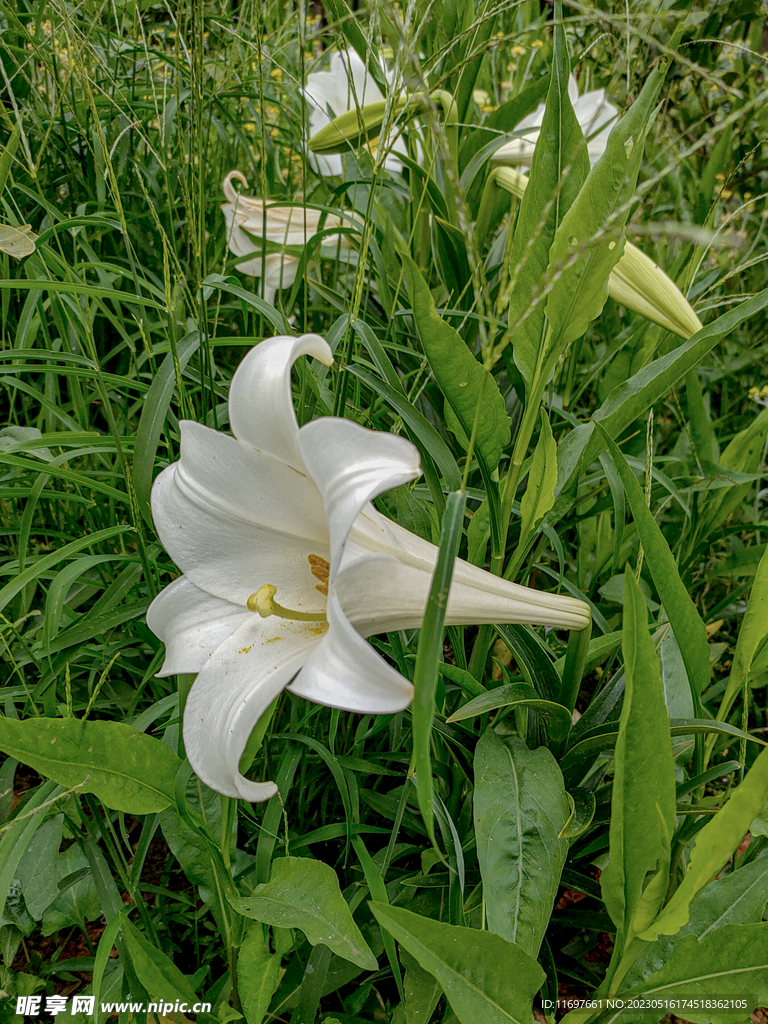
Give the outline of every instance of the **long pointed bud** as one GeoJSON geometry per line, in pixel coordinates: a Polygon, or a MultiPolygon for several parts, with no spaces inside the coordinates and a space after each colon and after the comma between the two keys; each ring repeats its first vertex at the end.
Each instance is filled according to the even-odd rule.
{"type": "MultiPolygon", "coordinates": [[[[621,258],[611,272],[608,281],[608,290],[611,298],[684,339],[688,339],[702,328],[700,320],[680,290],[658,265],[630,242],[626,242],[621,258]]],[[[509,167],[499,167],[492,172],[497,184],[519,199],[524,195],[528,182],[527,176],[509,167]]]]}

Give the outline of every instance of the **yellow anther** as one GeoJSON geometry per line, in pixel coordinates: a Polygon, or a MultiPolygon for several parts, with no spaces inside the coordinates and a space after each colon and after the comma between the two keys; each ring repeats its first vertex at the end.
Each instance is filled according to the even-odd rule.
{"type": "Polygon", "coordinates": [[[246,604],[249,611],[258,613],[263,619],[274,615],[281,618],[301,621],[328,622],[324,612],[299,612],[284,607],[273,600],[278,588],[270,584],[263,586],[248,598],[246,604]]]}

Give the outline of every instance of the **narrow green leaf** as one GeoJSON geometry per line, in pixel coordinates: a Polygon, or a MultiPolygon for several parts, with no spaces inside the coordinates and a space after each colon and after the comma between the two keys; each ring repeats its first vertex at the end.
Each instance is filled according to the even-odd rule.
{"type": "Polygon", "coordinates": [[[721,869],[741,841],[754,817],[759,813],[768,795],[768,748],[764,748],[741,784],[732,793],[724,807],[698,832],[691,852],[685,877],[679,887],[653,923],[642,931],[640,938],[652,942],[661,934],[674,935],[688,921],[691,902],[721,869]]]}
{"type": "Polygon", "coordinates": [[[655,917],[667,892],[671,841],[675,823],[675,772],[669,730],[669,719],[665,703],[657,654],[648,631],[645,601],[631,573],[625,573],[623,639],[625,670],[625,691],[615,752],[615,770],[611,804],[609,861],[600,878],[604,903],[617,928],[617,963],[623,950],[655,917]]]}
{"type": "Polygon", "coordinates": [[[546,410],[541,409],[541,429],[532,460],[526,490],[521,500],[520,545],[525,549],[528,545],[535,529],[554,503],[555,489],[557,478],[557,446],[553,436],[546,410]]]}
{"type": "Polygon", "coordinates": [[[544,973],[540,966],[517,945],[489,932],[444,924],[400,908],[371,903],[371,909],[375,917],[418,962],[422,968],[436,977],[461,1024],[531,1024],[533,998],[544,980],[544,973]]]}
{"type": "Polygon", "coordinates": [[[577,196],[589,172],[589,161],[582,131],[568,95],[570,64],[563,22],[555,19],[553,64],[544,117],[532,159],[528,185],[522,198],[510,255],[510,271],[517,276],[510,300],[508,319],[511,325],[526,317],[515,332],[512,341],[513,359],[523,378],[529,400],[538,402],[538,390],[547,383],[543,378],[536,389],[533,382],[542,377],[541,370],[546,347],[547,326],[544,301],[535,301],[550,262],[550,250],[565,215],[577,196]]]}
{"type": "Polygon", "coordinates": [[[460,491],[449,494],[443,519],[440,548],[421,629],[413,678],[415,693],[412,709],[413,721],[413,756],[412,767],[416,777],[419,806],[431,841],[435,846],[431,758],[430,748],[435,709],[435,697],[438,674],[438,664],[442,652],[444,620],[448,594],[461,535],[467,493],[460,491]]]}
{"type": "Polygon", "coordinates": [[[709,649],[705,626],[679,574],[670,548],[646,503],[642,488],[617,445],[606,434],[604,438],[609,449],[614,464],[621,478],[625,491],[645,553],[650,571],[676,637],[687,671],[695,707],[698,707],[698,696],[708,684],[710,676],[709,649]]]}
{"type": "Polygon", "coordinates": [[[475,754],[474,820],[488,929],[516,944],[532,957],[537,956],[553,907],[568,848],[568,841],[559,835],[569,817],[569,806],[560,771],[551,752],[545,746],[531,751],[517,736],[503,740],[490,728],[478,742],[475,754]]]}
{"type": "Polygon", "coordinates": [[[526,683],[513,683],[494,688],[479,695],[464,705],[447,719],[448,723],[458,722],[490,712],[499,708],[516,707],[529,707],[543,717],[547,723],[547,733],[555,743],[567,739],[571,723],[571,713],[563,705],[540,698],[532,687],[526,683]]]}
{"type": "Polygon", "coordinates": [[[200,345],[200,335],[196,332],[180,342],[175,353],[169,352],[155,375],[145,399],[137,431],[132,468],[133,482],[140,511],[149,525],[153,525],[149,504],[156,453],[172,398],[177,384],[177,373],[181,373],[200,345]]]}
{"type": "Polygon", "coordinates": [[[483,459],[488,470],[492,472],[498,466],[502,451],[509,439],[509,422],[503,398],[493,377],[473,355],[457,332],[438,315],[428,286],[416,265],[404,252],[402,257],[415,319],[420,339],[431,369],[443,395],[461,424],[468,438],[471,437],[478,407],[482,409],[475,440],[475,453],[483,459]]]}
{"type": "Polygon", "coordinates": [[[734,700],[747,684],[751,673],[753,660],[768,634],[768,549],[762,556],[755,576],[750,597],[738,636],[730,673],[718,714],[720,720],[726,719],[734,700]]]}
{"type": "Polygon", "coordinates": [[[170,958],[151,943],[139,929],[125,916],[120,923],[125,945],[139,979],[149,994],[168,993],[171,999],[181,999],[191,1003],[196,1003],[197,995],[188,978],[178,969],[170,958]]]}
{"type": "Polygon", "coordinates": [[[606,447],[605,436],[595,426],[598,422],[610,437],[615,438],[675,388],[690,370],[699,364],[715,346],[747,320],[768,307],[768,289],[764,289],[706,326],[689,340],[637,372],[629,380],[615,388],[589,422],[580,425],[570,432],[558,446],[558,497],[547,519],[550,524],[557,523],[574,501],[575,485],[580,473],[596,459],[606,447]]]}
{"type": "Polygon", "coordinates": [[[608,297],[608,277],[625,249],[623,230],[629,215],[650,117],[669,66],[669,59],[663,58],[657,62],[646,79],[640,95],[629,110],[614,127],[609,137],[604,154],[590,172],[583,187],[562,220],[551,246],[548,273],[555,279],[544,310],[552,332],[536,370],[544,386],[548,382],[561,354],[572,341],[584,334],[588,325],[601,311],[608,297]]]}
{"type": "Polygon", "coordinates": [[[67,788],[78,787],[81,793],[93,793],[110,808],[133,814],[146,814],[161,810],[175,801],[175,779],[180,763],[179,758],[160,741],[119,722],[37,718],[20,721],[0,716],[0,750],[67,788]]]}
{"type": "Polygon", "coordinates": [[[379,965],[354,921],[350,909],[341,892],[335,871],[323,862],[306,858],[286,857],[273,861],[271,880],[249,897],[229,897],[229,902],[237,912],[249,918],[278,927],[301,929],[313,946],[322,943],[334,953],[366,970],[376,970],[379,965]]]}

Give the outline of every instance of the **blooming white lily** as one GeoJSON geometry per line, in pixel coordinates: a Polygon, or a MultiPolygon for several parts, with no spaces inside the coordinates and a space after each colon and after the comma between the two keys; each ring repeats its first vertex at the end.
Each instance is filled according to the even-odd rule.
{"type": "MultiPolygon", "coordinates": [[[[568,82],[568,93],[577,119],[587,140],[587,146],[590,165],[594,165],[604,153],[613,122],[619,115],[619,110],[608,100],[604,89],[593,90],[580,96],[575,78],[571,75],[568,82]]],[[[496,162],[513,165],[530,165],[545,113],[545,103],[541,105],[517,125],[515,131],[522,133],[496,150],[491,159],[496,162]]]]}
{"type": "MultiPolygon", "coordinates": [[[[339,216],[304,207],[287,207],[267,203],[255,197],[241,194],[235,188],[233,183],[236,179],[247,188],[247,180],[239,171],[233,170],[227,175],[222,184],[222,190],[228,201],[220,206],[225,216],[228,249],[236,256],[246,256],[258,252],[262,254],[235,265],[236,269],[249,276],[264,278],[264,299],[273,306],[277,289],[289,287],[294,283],[301,257],[285,252],[263,252],[262,239],[283,246],[302,246],[322,228],[353,227],[353,220],[343,214],[339,216]]],[[[349,249],[349,236],[345,234],[323,236],[321,247],[322,251],[336,254],[339,248],[349,249]]]]}
{"type": "MultiPolygon", "coordinates": [[[[328,366],[334,360],[326,341],[317,335],[266,339],[246,356],[233,377],[228,401],[233,438],[194,422],[181,422],[181,459],[159,474],[152,491],[152,514],[162,542],[183,573],[155,598],[146,617],[151,630],[166,643],[166,658],[160,674],[198,673],[187,700],[183,728],[187,755],[196,773],[209,787],[226,795],[259,802],[276,794],[276,785],[245,780],[238,763],[254,725],[283,688],[323,705],[365,713],[395,713],[410,704],[413,687],[362,638],[377,633],[420,626],[427,600],[438,548],[380,515],[369,502],[373,497],[420,475],[418,452],[406,438],[366,429],[344,418],[321,418],[298,428],[291,395],[291,366],[300,355],[310,354],[328,366]]],[[[590,621],[589,606],[571,597],[535,592],[457,560],[446,612],[446,623],[532,623],[581,629],[590,621]]]]}
{"type": "MultiPolygon", "coordinates": [[[[353,109],[362,109],[366,106],[385,99],[357,53],[352,50],[332,53],[329,71],[313,72],[307,76],[306,85],[302,92],[309,108],[309,138],[313,137],[335,118],[353,109]]],[[[343,174],[343,160],[340,154],[319,154],[309,151],[310,164],[316,172],[325,176],[343,174]]],[[[396,173],[402,170],[402,162],[393,153],[407,154],[407,148],[402,139],[398,137],[384,162],[386,169],[396,173]]],[[[385,76],[391,85],[392,73],[384,69],[385,76]]]]}

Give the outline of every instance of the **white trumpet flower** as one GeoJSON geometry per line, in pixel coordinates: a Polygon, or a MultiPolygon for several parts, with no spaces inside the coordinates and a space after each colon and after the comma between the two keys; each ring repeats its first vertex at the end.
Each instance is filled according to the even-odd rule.
{"type": "MultiPolygon", "coordinates": [[[[351,110],[362,109],[371,104],[382,101],[384,97],[357,53],[352,50],[332,53],[329,71],[313,72],[307,76],[306,85],[301,91],[308,105],[309,117],[309,138],[313,137],[335,118],[351,110]]],[[[343,157],[338,154],[319,154],[309,151],[309,162],[313,169],[322,176],[343,175],[343,157]]],[[[385,157],[384,167],[391,172],[398,173],[404,165],[395,153],[407,154],[407,148],[403,140],[399,138],[392,145],[392,152],[385,157]]],[[[385,76],[391,85],[392,73],[384,69],[385,76]]]]}
{"type": "MultiPolygon", "coordinates": [[[[300,355],[312,355],[328,366],[334,361],[326,340],[316,335],[268,338],[248,353],[233,377],[228,401],[233,438],[194,422],[181,422],[181,459],[159,474],[152,491],[152,514],[162,542],[183,573],[155,598],[146,617],[151,630],[166,643],[166,658],[160,674],[198,673],[185,705],[183,731],[187,754],[196,773],[209,787],[225,795],[259,802],[276,794],[274,782],[249,782],[238,769],[250,732],[273,700],[286,688],[318,704],[363,713],[396,713],[411,703],[413,687],[363,639],[372,634],[420,626],[439,549],[377,513],[370,501],[387,489],[412,481],[420,474],[418,451],[406,438],[366,429],[344,418],[322,418],[298,428],[291,393],[291,366],[300,355]]],[[[529,623],[580,629],[589,624],[589,606],[571,597],[535,592],[457,560],[446,611],[446,623],[529,623]]]]}
{"type": "MultiPolygon", "coordinates": [[[[571,75],[568,82],[568,93],[576,116],[586,140],[590,165],[594,165],[604,153],[613,123],[619,117],[619,110],[608,100],[604,89],[593,90],[580,96],[575,78],[571,75]]],[[[512,165],[530,165],[545,113],[545,104],[541,104],[534,112],[519,122],[515,130],[519,135],[496,150],[491,159],[496,162],[512,165]]]]}
{"type": "MultiPolygon", "coordinates": [[[[320,230],[354,226],[354,221],[349,216],[328,214],[315,209],[298,206],[289,207],[266,203],[261,199],[239,193],[232,184],[236,180],[247,188],[247,180],[239,171],[233,170],[227,175],[222,184],[222,190],[228,202],[221,206],[225,218],[228,249],[236,256],[249,256],[254,253],[261,254],[236,265],[236,269],[249,276],[264,278],[264,299],[273,306],[277,289],[289,287],[294,283],[301,257],[281,250],[264,253],[263,240],[285,247],[302,247],[320,230]]],[[[321,248],[323,254],[334,255],[341,249],[350,249],[349,236],[345,234],[330,234],[322,237],[321,248]]]]}

